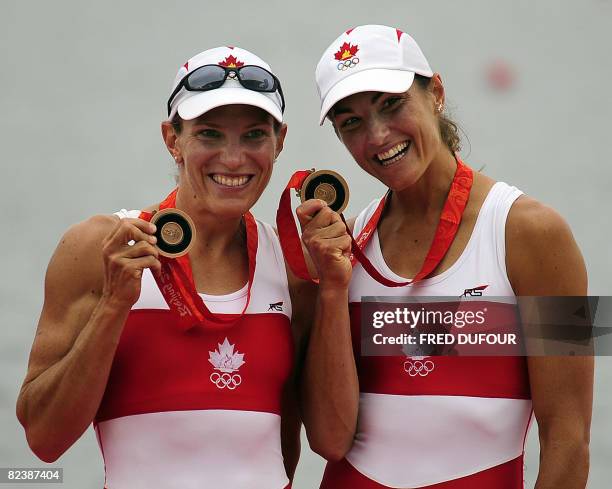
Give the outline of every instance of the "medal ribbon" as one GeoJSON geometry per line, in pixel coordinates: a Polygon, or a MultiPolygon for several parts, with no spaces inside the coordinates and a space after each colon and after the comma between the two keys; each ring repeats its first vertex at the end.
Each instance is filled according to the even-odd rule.
{"type": "MultiPolygon", "coordinates": [[[[234,315],[216,315],[209,310],[196,289],[188,253],[177,258],[169,258],[160,255],[161,271],[159,276],[153,275],[160,290],[170,309],[175,315],[182,329],[187,330],[195,326],[203,326],[207,321],[219,324],[228,324],[238,321],[244,314],[250,302],[252,285],[256,266],[256,259],[258,244],[257,224],[251,213],[247,212],[244,216],[247,239],[247,246],[249,275],[246,304],[238,317],[234,315]]],[[[177,187],[160,203],[159,210],[176,207],[177,187]]],[[[149,222],[154,214],[149,212],[142,211],[138,217],[149,222]]]]}
{"type": "MultiPolygon", "coordinates": [[[[294,173],[290,179],[281,195],[276,218],[280,244],[289,267],[296,276],[304,280],[308,280],[318,283],[318,279],[313,279],[308,270],[303,251],[302,244],[291,208],[290,194],[291,190],[300,190],[306,178],[310,175],[312,171],[305,170],[294,173]]],[[[353,267],[356,258],[374,279],[382,283],[395,283],[388,280],[379,273],[359,248],[347,226],[347,231],[352,241],[351,259],[353,267]]],[[[384,202],[378,211],[378,220],[384,206],[384,202]]],[[[345,216],[341,215],[342,219],[346,226],[345,216]]]]}
{"type": "MultiPolygon", "coordinates": [[[[379,222],[391,192],[389,192],[381,199],[376,209],[356,239],[352,235],[347,225],[347,232],[351,238],[351,262],[353,267],[358,261],[370,276],[379,283],[388,287],[397,287],[409,285],[425,278],[432,273],[444,257],[456,235],[464,211],[469,197],[473,181],[473,171],[456,156],[457,168],[439,220],[432,244],[420,270],[412,280],[400,282],[393,281],[383,276],[374,266],[363,252],[379,222]]],[[[305,280],[312,280],[306,266],[301,244],[290,207],[289,194],[290,189],[299,189],[309,172],[297,172],[293,175],[281,197],[277,214],[277,225],[282,248],[289,265],[295,275],[305,280]]],[[[342,219],[346,226],[345,216],[341,215],[342,219]]]]}
{"type": "Polygon", "coordinates": [[[306,170],[295,172],[290,179],[281,195],[276,217],[277,229],[282,250],[292,272],[298,277],[304,280],[311,280],[317,282],[319,280],[313,280],[308,270],[304,256],[301,239],[298,233],[294,216],[291,209],[291,190],[297,190],[301,188],[304,181],[312,172],[306,170]]]}

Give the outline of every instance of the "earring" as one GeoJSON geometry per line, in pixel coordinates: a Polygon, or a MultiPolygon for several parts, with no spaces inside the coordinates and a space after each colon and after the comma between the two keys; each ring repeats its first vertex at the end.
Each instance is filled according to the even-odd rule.
{"type": "Polygon", "coordinates": [[[443,110],[443,104],[441,103],[439,103],[437,107],[437,110],[440,114],[443,110]]]}
{"type": "Polygon", "coordinates": [[[182,162],[182,158],[177,154],[175,154],[174,157],[175,160],[177,164],[183,163],[182,162]]]}

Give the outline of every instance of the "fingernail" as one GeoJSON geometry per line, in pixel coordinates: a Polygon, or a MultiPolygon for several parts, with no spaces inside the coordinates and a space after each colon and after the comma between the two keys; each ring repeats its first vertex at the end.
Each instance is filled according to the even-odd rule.
{"type": "Polygon", "coordinates": [[[152,233],[155,233],[157,228],[156,227],[154,224],[151,224],[150,227],[152,233]]]}

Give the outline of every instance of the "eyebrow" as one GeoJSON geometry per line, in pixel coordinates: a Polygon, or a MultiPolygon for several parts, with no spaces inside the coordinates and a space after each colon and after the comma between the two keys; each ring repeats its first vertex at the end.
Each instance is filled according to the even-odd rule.
{"type": "Polygon", "coordinates": [[[372,104],[376,103],[380,97],[382,97],[384,94],[384,92],[378,92],[372,97],[371,102],[372,104]]]}
{"type": "MultiPolygon", "coordinates": [[[[352,112],[352,108],[345,106],[340,106],[332,110],[333,111],[332,116],[340,115],[346,113],[352,112]]],[[[385,93],[386,92],[376,92],[373,96],[371,100],[371,104],[375,104],[385,93]]]]}
{"type": "Polygon", "coordinates": [[[250,129],[267,125],[269,121],[267,120],[261,120],[263,121],[255,122],[254,122],[245,126],[245,129],[250,129]]]}
{"type": "Polygon", "coordinates": [[[204,119],[203,120],[199,120],[193,124],[192,128],[197,128],[201,126],[209,126],[214,128],[218,128],[221,127],[220,125],[213,122],[208,121],[204,119]]]}
{"type": "MultiPolygon", "coordinates": [[[[222,129],[225,127],[221,124],[218,124],[214,122],[210,122],[205,120],[202,120],[194,123],[192,127],[196,130],[203,126],[207,126],[216,129],[222,129]]],[[[257,121],[247,124],[243,129],[247,130],[267,124],[269,120],[263,119],[261,121],[257,121]]]]}

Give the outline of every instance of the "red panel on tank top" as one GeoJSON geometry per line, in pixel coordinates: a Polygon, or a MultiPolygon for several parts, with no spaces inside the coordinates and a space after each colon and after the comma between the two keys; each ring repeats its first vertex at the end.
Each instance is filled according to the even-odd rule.
{"type": "Polygon", "coordinates": [[[360,356],[361,326],[361,303],[351,303],[349,307],[350,313],[353,347],[355,352],[361,392],[370,393],[400,395],[446,395],[522,399],[531,399],[527,366],[525,357],[504,356],[492,357],[469,357],[437,356],[427,358],[435,363],[435,368],[425,376],[411,376],[403,369],[407,356],[360,356]]]}
{"type": "MultiPolygon", "coordinates": [[[[523,455],[513,460],[472,475],[432,485],[418,487],[420,489],[523,489],[523,455]]],[[[341,488],[362,489],[389,489],[389,487],[369,479],[354,468],[347,460],[343,458],[340,462],[327,464],[320,489],[337,489],[341,488]]]]}
{"type": "Polygon", "coordinates": [[[169,310],[144,309],[132,311],[128,317],[117,349],[104,396],[96,417],[97,422],[129,415],[177,410],[228,409],[259,411],[279,414],[282,389],[292,368],[293,344],[289,319],[284,314],[246,314],[237,322],[229,326],[195,327],[184,333],[173,321],[173,314],[169,310]],[[234,353],[242,353],[244,362],[235,373],[240,374],[241,384],[233,390],[218,387],[209,379],[216,370],[209,360],[209,352],[217,350],[226,338],[234,347],[234,353]]]}

